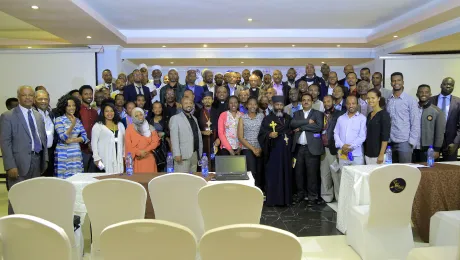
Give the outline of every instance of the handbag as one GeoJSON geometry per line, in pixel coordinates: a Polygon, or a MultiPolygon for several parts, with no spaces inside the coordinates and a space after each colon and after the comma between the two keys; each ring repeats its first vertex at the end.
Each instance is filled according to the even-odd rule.
{"type": "Polygon", "coordinates": [[[160,139],[160,143],[158,147],[154,150],[153,149],[153,154],[155,158],[156,164],[157,162],[157,167],[160,169],[166,166],[166,161],[168,150],[168,148],[164,139],[160,139]]]}

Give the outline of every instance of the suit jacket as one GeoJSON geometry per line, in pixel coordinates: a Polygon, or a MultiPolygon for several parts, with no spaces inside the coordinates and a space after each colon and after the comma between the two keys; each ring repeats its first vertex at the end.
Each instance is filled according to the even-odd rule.
{"type": "MultiPolygon", "coordinates": [[[[445,131],[443,148],[447,147],[451,143],[460,144],[460,98],[452,95],[451,99],[445,131]]],[[[431,103],[436,106],[438,105],[438,99],[439,95],[431,97],[431,103]]]]}
{"type": "MultiPolygon", "coordinates": [[[[125,100],[125,102],[129,102],[130,101],[135,102],[136,100],[137,93],[136,88],[134,85],[135,84],[132,84],[125,87],[123,93],[125,100]]],[[[151,100],[151,96],[149,88],[145,86],[142,86],[143,91],[146,103],[145,101],[145,104],[144,109],[150,111],[151,109],[152,104],[151,100]]]]}
{"type": "MultiPolygon", "coordinates": [[[[289,92],[291,88],[287,82],[282,82],[283,87],[283,91],[284,97],[285,106],[291,103],[289,99],[289,92]]],[[[295,84],[295,88],[298,88],[297,84],[295,84]]]]}
{"type": "MultiPolygon", "coordinates": [[[[315,75],[313,82],[313,84],[318,85],[320,89],[324,86],[326,85],[326,84],[322,78],[315,75]]],[[[297,80],[296,79],[295,85],[297,89],[298,87],[298,83],[301,81],[307,81],[307,76],[305,75],[303,76],[297,80]]]]}
{"type": "Polygon", "coordinates": [[[290,126],[292,130],[300,127],[300,131],[294,133],[293,140],[292,152],[295,152],[296,145],[300,136],[302,132],[305,132],[306,137],[309,150],[311,154],[316,155],[320,155],[324,153],[324,148],[321,137],[321,133],[323,128],[324,122],[324,114],[316,109],[311,109],[306,120],[304,117],[304,114],[303,110],[295,112],[292,120],[290,126]],[[309,124],[308,121],[311,119],[316,122],[313,124],[309,124]]]}
{"type": "Polygon", "coordinates": [[[166,102],[166,91],[171,88],[175,90],[176,98],[176,102],[181,102],[185,90],[185,86],[180,84],[181,83],[177,83],[175,87],[176,88],[171,87],[169,84],[162,87],[160,91],[160,102],[163,104],[167,103],[166,102]]]}
{"type": "MultiPolygon", "coordinates": [[[[117,90],[116,85],[115,83],[111,83],[111,88],[109,90],[111,93],[117,90]]],[[[96,86],[95,90],[96,88],[96,91],[98,91],[104,87],[108,86],[104,83],[101,84],[97,86],[96,86]]]]}
{"type": "MultiPolygon", "coordinates": [[[[193,147],[194,143],[192,129],[189,122],[184,113],[179,113],[179,114],[172,116],[169,122],[170,135],[170,139],[172,144],[172,152],[174,157],[178,156],[182,156],[182,159],[190,159],[193,154],[193,147]]],[[[199,148],[198,155],[200,159],[202,154],[203,148],[202,137],[197,119],[193,116],[194,121],[197,125],[199,141],[199,148]]]]}
{"type": "Polygon", "coordinates": [[[334,110],[334,111],[331,116],[332,116],[327,127],[326,131],[328,139],[328,147],[332,155],[336,155],[338,150],[335,146],[334,133],[334,131],[338,118],[346,112],[344,111],[340,111],[334,110]]]}
{"type": "MultiPolygon", "coordinates": [[[[338,84],[344,86],[345,86],[346,77],[338,81],[338,84]]],[[[362,79],[358,79],[356,84],[358,84],[361,80],[362,79]]]]}
{"type": "MultiPolygon", "coordinates": [[[[4,169],[7,170],[14,168],[18,168],[18,172],[19,176],[26,176],[29,170],[32,156],[32,144],[33,140],[28,127],[27,123],[19,106],[2,114],[0,118],[0,145],[2,152],[4,165],[4,169]]],[[[42,152],[43,154],[40,166],[40,172],[42,173],[46,170],[46,166],[48,161],[47,136],[44,121],[40,113],[32,109],[40,139],[42,146],[42,152]]]]}

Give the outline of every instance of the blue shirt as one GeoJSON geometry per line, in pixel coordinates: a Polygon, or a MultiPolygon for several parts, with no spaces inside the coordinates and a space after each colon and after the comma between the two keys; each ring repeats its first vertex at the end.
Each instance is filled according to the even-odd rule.
{"type": "Polygon", "coordinates": [[[342,107],[346,104],[344,104],[344,100],[342,98],[342,101],[338,104],[336,104],[334,105],[334,109],[338,111],[342,111],[342,107]]]}
{"type": "Polygon", "coordinates": [[[439,94],[438,99],[438,107],[442,110],[444,99],[446,102],[446,111],[442,111],[446,114],[445,115],[447,121],[450,106],[450,102],[451,102],[452,95],[445,96],[441,94],[439,94]]]}
{"type": "Polygon", "coordinates": [[[293,117],[295,112],[296,112],[303,109],[302,106],[301,102],[299,102],[297,106],[292,106],[291,111],[291,116],[293,117]]]}
{"type": "Polygon", "coordinates": [[[417,102],[414,98],[403,92],[399,97],[395,97],[393,94],[388,101],[386,108],[390,115],[391,121],[391,125],[390,138],[391,142],[400,143],[409,142],[414,148],[418,142],[420,138],[421,120],[419,112],[419,107],[417,102]]]}
{"type": "Polygon", "coordinates": [[[243,106],[245,105],[241,104],[239,106],[239,111],[244,114],[248,114],[248,109],[245,107],[243,106]]]}
{"type": "Polygon", "coordinates": [[[363,156],[362,146],[366,138],[366,134],[367,128],[366,124],[367,118],[357,111],[350,119],[348,112],[338,118],[334,131],[335,146],[340,149],[346,144],[350,145],[352,149],[352,156],[363,156]]]}

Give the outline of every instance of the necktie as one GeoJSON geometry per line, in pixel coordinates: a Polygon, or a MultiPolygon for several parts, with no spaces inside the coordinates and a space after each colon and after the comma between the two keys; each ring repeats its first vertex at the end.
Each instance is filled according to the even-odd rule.
{"type": "Polygon", "coordinates": [[[443,98],[442,108],[441,109],[444,113],[447,119],[447,114],[446,107],[447,103],[446,105],[447,97],[445,96],[441,97],[443,98]]]}
{"type": "Polygon", "coordinates": [[[138,94],[143,94],[141,88],[142,87],[137,87],[138,91],[138,94]]]}
{"type": "Polygon", "coordinates": [[[34,152],[38,153],[41,151],[41,147],[39,139],[37,135],[37,134],[34,122],[32,117],[32,113],[31,110],[28,110],[28,116],[29,126],[32,133],[33,142],[34,146],[34,152]]]}

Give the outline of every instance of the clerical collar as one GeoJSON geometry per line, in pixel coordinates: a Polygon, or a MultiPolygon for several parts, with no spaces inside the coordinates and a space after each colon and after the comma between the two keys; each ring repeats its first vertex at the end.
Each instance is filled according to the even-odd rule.
{"type": "Polygon", "coordinates": [[[220,101],[221,104],[224,104],[226,102],[224,101],[220,101]]]}

